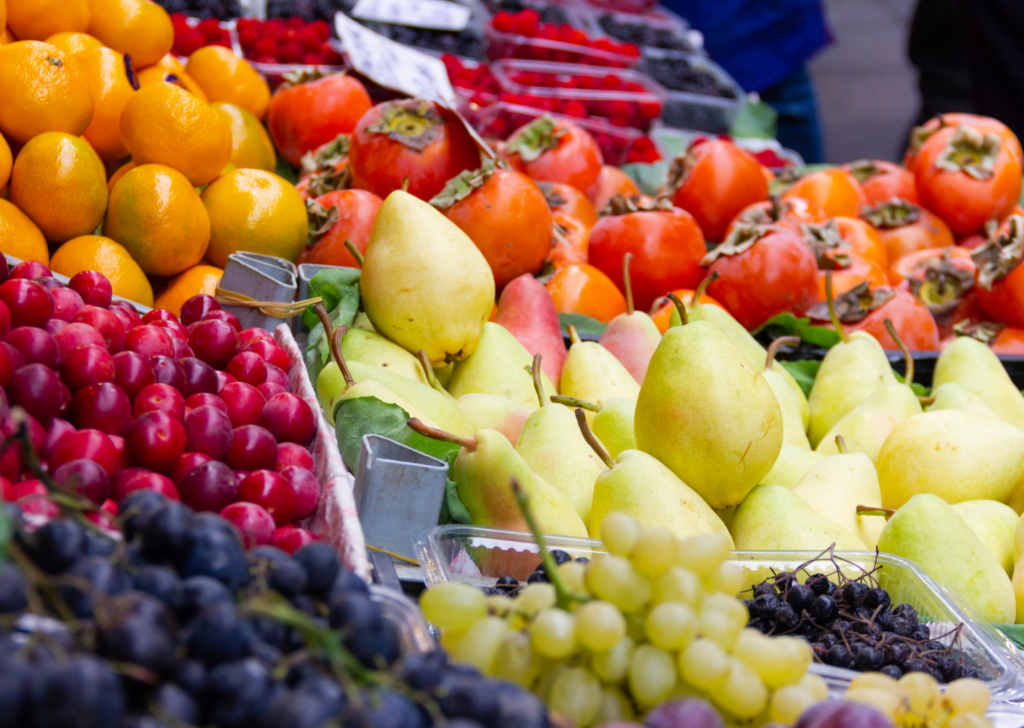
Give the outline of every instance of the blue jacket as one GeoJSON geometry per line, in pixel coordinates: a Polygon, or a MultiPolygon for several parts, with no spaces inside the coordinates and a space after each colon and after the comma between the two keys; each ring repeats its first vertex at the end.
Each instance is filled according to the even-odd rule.
{"type": "Polygon", "coordinates": [[[831,38],[825,22],[820,0],[662,0],[664,5],[684,18],[705,36],[705,46],[711,57],[730,73],[746,91],[761,91],[783,80],[795,71],[816,52],[830,42],[831,38]]]}

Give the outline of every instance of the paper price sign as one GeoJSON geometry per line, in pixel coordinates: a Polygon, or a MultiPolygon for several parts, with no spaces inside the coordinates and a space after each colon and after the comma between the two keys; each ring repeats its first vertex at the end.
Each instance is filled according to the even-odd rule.
{"type": "Polygon", "coordinates": [[[359,0],[352,11],[352,16],[363,20],[383,22],[438,30],[461,31],[467,26],[472,10],[466,6],[443,0],[359,0]]]}
{"type": "Polygon", "coordinates": [[[427,99],[451,106],[455,105],[455,94],[450,82],[443,62],[439,59],[392,41],[362,26],[338,12],[335,16],[335,26],[354,69],[381,85],[414,97],[427,99]]]}

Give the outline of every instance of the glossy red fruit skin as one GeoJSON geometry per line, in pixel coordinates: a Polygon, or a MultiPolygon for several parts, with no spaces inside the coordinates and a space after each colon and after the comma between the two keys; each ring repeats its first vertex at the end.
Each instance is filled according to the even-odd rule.
{"type": "Polygon", "coordinates": [[[261,413],[260,424],[270,432],[278,442],[293,442],[305,446],[311,442],[316,433],[317,421],[311,407],[300,397],[291,393],[281,393],[268,400],[261,413]]]}
{"type": "Polygon", "coordinates": [[[59,440],[65,435],[76,430],[75,426],[65,420],[55,417],[46,430],[46,437],[45,444],[41,452],[43,457],[47,460],[51,459],[54,448],[59,440]]]}
{"type": "Polygon", "coordinates": [[[216,372],[218,379],[218,393],[228,384],[233,383],[237,381],[234,377],[226,372],[217,370],[216,372]]]}
{"type": "Polygon", "coordinates": [[[108,309],[119,316],[125,324],[126,332],[142,324],[140,315],[133,305],[126,301],[117,300],[112,302],[108,309]]]}
{"type": "Polygon", "coordinates": [[[295,516],[296,508],[296,493],[290,482],[281,475],[271,470],[257,470],[252,472],[240,483],[238,494],[240,500],[258,504],[270,513],[278,527],[291,522],[295,516]]]}
{"type": "Polygon", "coordinates": [[[181,366],[186,378],[186,384],[187,396],[202,393],[216,394],[219,388],[219,382],[216,371],[209,365],[194,356],[180,358],[177,363],[181,366]]]}
{"type": "Polygon", "coordinates": [[[226,406],[233,426],[238,427],[259,423],[266,401],[262,394],[252,385],[237,381],[228,384],[221,389],[218,394],[226,406]]]}
{"type": "Polygon", "coordinates": [[[250,351],[259,355],[267,362],[286,372],[290,366],[290,361],[286,352],[283,348],[271,339],[259,338],[254,338],[242,344],[241,352],[245,352],[250,351]]]}
{"type": "Polygon", "coordinates": [[[0,285],[0,299],[8,306],[12,326],[30,326],[43,327],[52,314],[54,305],[53,297],[48,289],[33,280],[18,279],[9,279],[0,285]]]}
{"type": "Polygon", "coordinates": [[[8,349],[0,345],[0,387],[6,388],[9,384],[13,376],[15,369],[15,363],[13,358],[8,349]]]}
{"type": "Polygon", "coordinates": [[[87,304],[105,308],[109,306],[112,300],[112,285],[107,277],[96,271],[89,270],[77,273],[69,280],[68,287],[76,291],[87,304]]]}
{"type": "Polygon", "coordinates": [[[125,439],[128,452],[133,463],[161,473],[167,473],[172,470],[185,450],[186,436],[181,423],[166,413],[157,411],[149,411],[136,418],[129,427],[125,439]]]}
{"type": "Polygon", "coordinates": [[[77,427],[97,429],[109,435],[123,435],[132,418],[131,404],[127,396],[116,384],[106,382],[81,388],[74,395],[69,410],[69,417],[77,427]]]}
{"type": "Polygon", "coordinates": [[[267,372],[266,383],[277,384],[287,391],[291,391],[291,383],[288,374],[275,365],[268,362],[266,365],[267,372]]]}
{"type": "Polygon", "coordinates": [[[287,389],[281,385],[267,382],[264,383],[257,386],[258,391],[268,400],[278,394],[287,393],[287,389]]]}
{"type": "Polygon", "coordinates": [[[230,324],[219,320],[207,319],[194,324],[190,328],[188,343],[198,357],[215,369],[223,369],[240,348],[238,333],[230,324]]]}
{"type": "Polygon", "coordinates": [[[188,329],[179,322],[170,320],[156,320],[148,324],[165,332],[172,340],[176,339],[187,343],[188,335],[188,329]]]}
{"type": "Polygon", "coordinates": [[[80,459],[66,463],[54,471],[53,478],[63,490],[83,496],[97,505],[102,504],[109,496],[111,488],[109,474],[98,464],[88,459],[80,459]]]}
{"type": "Polygon", "coordinates": [[[94,327],[104,338],[107,347],[112,355],[123,350],[126,334],[126,330],[120,318],[109,310],[86,305],[72,318],[72,322],[86,323],[94,327]]]}
{"type": "Polygon", "coordinates": [[[204,294],[199,294],[190,298],[182,305],[179,317],[180,322],[186,327],[193,323],[202,320],[205,315],[214,310],[221,310],[220,304],[211,296],[204,294]]]}
{"type": "Polygon", "coordinates": [[[47,322],[44,329],[47,333],[53,336],[68,325],[67,322],[51,317],[47,322]]]}
{"type": "Polygon", "coordinates": [[[63,405],[63,386],[57,373],[42,364],[28,364],[14,371],[8,391],[12,405],[20,405],[35,418],[46,424],[59,415],[63,405]]]}
{"type": "Polygon", "coordinates": [[[306,529],[288,526],[276,529],[272,545],[291,555],[301,548],[309,544],[322,540],[314,533],[306,529]]]}
{"type": "Polygon", "coordinates": [[[32,327],[18,327],[11,330],[4,338],[4,342],[16,348],[22,355],[27,363],[39,363],[58,371],[61,366],[61,351],[55,339],[43,329],[32,327]]]}
{"type": "Polygon", "coordinates": [[[113,488],[112,497],[118,503],[130,493],[139,490],[153,490],[163,495],[168,499],[176,501],[180,500],[180,494],[174,483],[165,475],[145,470],[140,468],[139,471],[131,476],[118,482],[113,488]]]}
{"type": "Polygon", "coordinates": [[[172,344],[174,352],[173,358],[179,361],[186,358],[195,358],[194,353],[190,346],[188,345],[187,340],[183,340],[176,337],[172,337],[172,344]]]}
{"type": "Polygon", "coordinates": [[[156,382],[169,385],[176,389],[184,397],[187,391],[188,383],[184,369],[177,361],[170,357],[159,355],[149,359],[156,382]]]}
{"type": "Polygon", "coordinates": [[[169,475],[170,479],[177,485],[190,473],[196,468],[201,465],[212,460],[208,455],[197,452],[185,452],[169,475]]]}
{"type": "Polygon", "coordinates": [[[105,347],[90,345],[86,345],[78,348],[69,353],[64,359],[61,369],[61,377],[64,382],[72,391],[76,391],[80,388],[105,382],[113,382],[115,378],[115,371],[113,359],[105,347]]]}
{"type": "Polygon", "coordinates": [[[315,475],[308,469],[296,465],[292,465],[279,470],[280,475],[289,482],[295,494],[295,506],[294,519],[301,519],[309,517],[315,513],[322,494],[322,489],[315,475]]]}
{"type": "Polygon", "coordinates": [[[127,466],[127,450],[124,437],[120,435],[114,435],[107,435],[114,449],[116,457],[116,467],[118,471],[127,466]]]}
{"type": "Polygon", "coordinates": [[[272,335],[264,329],[258,328],[248,328],[243,330],[239,333],[240,341],[243,347],[252,341],[257,340],[267,340],[276,343],[272,335]]]}
{"type": "Polygon", "coordinates": [[[214,310],[206,314],[202,320],[215,320],[227,323],[238,333],[242,332],[242,327],[239,321],[235,315],[229,312],[221,310],[214,310]]]}
{"type": "Polygon", "coordinates": [[[289,466],[297,466],[315,473],[315,467],[313,458],[310,452],[306,448],[295,443],[284,442],[278,444],[277,456],[275,467],[276,470],[280,471],[289,466]]]}
{"type": "Polygon", "coordinates": [[[237,500],[238,485],[234,473],[230,467],[218,461],[211,460],[195,468],[183,478],[179,484],[179,490],[183,502],[198,511],[218,511],[237,500]]]}
{"type": "Polygon", "coordinates": [[[184,425],[186,436],[186,447],[189,451],[202,453],[214,459],[219,460],[223,459],[231,448],[234,437],[234,431],[229,417],[218,408],[210,406],[204,406],[192,410],[185,418],[184,425]]]}
{"type": "Polygon", "coordinates": [[[240,502],[229,505],[220,511],[220,515],[241,531],[244,546],[248,550],[258,546],[271,544],[276,530],[274,518],[263,508],[257,504],[246,502],[240,502]]]}
{"type": "Polygon", "coordinates": [[[36,261],[23,261],[11,267],[6,278],[11,279],[23,279],[34,280],[41,277],[52,277],[52,272],[46,265],[36,261]]]}
{"type": "Polygon", "coordinates": [[[86,323],[70,323],[53,336],[54,340],[57,344],[62,357],[67,357],[69,353],[80,346],[91,345],[106,348],[106,343],[99,331],[86,323]]]}
{"type": "Polygon", "coordinates": [[[265,360],[254,352],[240,352],[229,361],[226,367],[226,371],[235,377],[237,381],[257,386],[267,380],[267,368],[265,360]]]}
{"type": "Polygon", "coordinates": [[[146,359],[133,352],[121,352],[113,355],[114,371],[114,382],[121,387],[130,398],[134,398],[144,388],[156,382],[152,367],[146,359]]]}
{"type": "Polygon", "coordinates": [[[70,322],[75,314],[77,314],[85,304],[81,297],[76,292],[69,288],[61,288],[50,291],[54,304],[52,317],[63,321],[70,322]]]}
{"type": "Polygon", "coordinates": [[[159,355],[170,357],[173,356],[174,351],[170,335],[164,331],[152,325],[141,325],[132,329],[127,333],[125,343],[125,350],[136,352],[147,359],[159,355]]]}
{"type": "Polygon", "coordinates": [[[271,433],[258,425],[246,425],[235,429],[231,448],[225,460],[232,468],[252,470],[273,468],[277,457],[277,442],[271,433]]]}
{"type": "Polygon", "coordinates": [[[164,320],[178,322],[179,320],[177,316],[172,312],[166,309],[153,309],[142,316],[142,324],[149,324],[155,321],[164,320]]]}
{"type": "Polygon", "coordinates": [[[137,394],[134,400],[131,413],[136,417],[151,411],[161,411],[180,421],[185,417],[185,404],[184,399],[178,391],[169,385],[159,383],[155,383],[146,387],[137,394]]]}
{"type": "Polygon", "coordinates": [[[11,318],[10,311],[5,303],[0,299],[0,337],[6,336],[6,334],[11,330],[11,318]]]}
{"type": "Polygon", "coordinates": [[[13,502],[17,497],[14,485],[5,478],[0,478],[0,498],[7,502],[13,502]]]}
{"type": "Polygon", "coordinates": [[[193,409],[204,406],[212,406],[220,410],[225,414],[229,414],[228,408],[221,398],[215,394],[205,393],[198,393],[188,396],[185,401],[186,409],[193,409]]]}
{"type": "Polygon", "coordinates": [[[110,476],[114,476],[119,469],[120,461],[119,454],[109,437],[103,432],[93,429],[82,429],[65,435],[55,444],[50,460],[50,466],[53,470],[72,460],[84,458],[97,462],[105,469],[110,476]]]}

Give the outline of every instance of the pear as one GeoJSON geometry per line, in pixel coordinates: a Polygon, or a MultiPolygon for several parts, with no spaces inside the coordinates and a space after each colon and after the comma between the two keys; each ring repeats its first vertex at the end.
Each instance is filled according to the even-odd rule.
{"type": "MultiPolygon", "coordinates": [[[[880,551],[903,557],[917,564],[939,584],[957,591],[983,620],[999,624],[1012,623],[1016,614],[1016,601],[1010,580],[1000,563],[952,506],[936,495],[923,493],[912,496],[889,520],[880,535],[878,546],[880,551]]],[[[926,414],[914,419],[930,416],[926,414]]]]}
{"type": "Polygon", "coordinates": [[[661,333],[648,314],[634,311],[629,265],[632,258],[632,253],[626,253],[623,259],[623,276],[627,309],[625,313],[618,315],[609,322],[598,342],[618,359],[634,378],[638,384],[642,383],[651,358],[661,339],[661,333]]]}
{"type": "Polygon", "coordinates": [[[494,305],[495,285],[490,267],[471,239],[434,207],[401,190],[396,190],[387,197],[377,213],[362,266],[360,289],[363,306],[376,331],[410,352],[425,350],[431,362],[437,364],[459,361],[473,354],[494,305]]]}
{"type": "Polygon", "coordinates": [[[579,407],[590,413],[594,413],[592,419],[591,429],[614,460],[623,450],[636,449],[634,431],[635,401],[619,398],[611,398],[603,406],[566,396],[551,396],[551,401],[571,407],[579,407]]]}
{"type": "Polygon", "coordinates": [[[449,365],[444,367],[434,367],[434,373],[435,377],[440,384],[445,388],[447,388],[452,376],[454,370],[453,366],[449,365]]]}
{"type": "Polygon", "coordinates": [[[922,413],[895,426],[883,445],[879,455],[877,468],[884,507],[898,509],[917,494],[928,493],[939,497],[951,504],[967,500],[985,499],[1007,502],[1024,472],[1024,431],[1008,423],[972,413],[950,410],[922,413]]]}
{"type": "Polygon", "coordinates": [[[634,433],[638,449],[657,458],[700,495],[713,508],[721,508],[741,502],[747,494],[771,469],[783,445],[783,420],[778,401],[762,375],[717,327],[703,320],[668,329],[653,357],[636,403],[634,433]]]}
{"type": "Polygon", "coordinates": [[[505,327],[523,346],[531,356],[540,353],[543,358],[542,369],[557,389],[560,384],[561,372],[568,354],[561,331],[561,325],[556,308],[549,292],[533,275],[526,273],[514,279],[505,286],[499,298],[495,323],[505,327]]]}
{"type": "Polygon", "coordinates": [[[792,490],[781,486],[769,485],[757,485],[738,506],[733,514],[730,530],[737,550],[802,551],[824,551],[834,544],[837,550],[867,550],[865,545],[854,535],[840,525],[823,518],[792,490]]]}
{"type": "Polygon", "coordinates": [[[927,411],[956,410],[975,413],[998,419],[1000,418],[985,401],[976,395],[971,393],[958,383],[948,382],[933,389],[932,394],[932,401],[927,411]]]}
{"type": "Polygon", "coordinates": [[[365,311],[359,311],[354,320],[351,328],[370,331],[375,331],[373,325],[370,321],[365,311]]]}
{"type": "Polygon", "coordinates": [[[958,384],[972,394],[980,398],[1002,419],[1024,429],[1024,397],[1013,383],[999,359],[986,344],[966,336],[957,337],[942,351],[936,364],[933,379],[933,387],[937,389],[944,384],[952,382],[958,384]]]}
{"type": "Polygon", "coordinates": [[[821,517],[842,526],[861,541],[870,549],[874,548],[885,522],[884,517],[879,515],[860,515],[857,511],[858,505],[881,508],[881,494],[877,475],[874,465],[866,454],[857,452],[845,452],[845,446],[839,453],[828,457],[810,469],[792,491],[802,499],[821,517]]]}
{"type": "Polygon", "coordinates": [[[428,382],[416,357],[377,333],[357,328],[350,328],[341,341],[341,351],[346,361],[357,362],[385,368],[392,372],[424,384],[428,382]]]}
{"type": "Polygon", "coordinates": [[[1019,517],[1014,530],[1013,550],[1014,560],[1015,564],[1021,561],[1024,556],[1024,517],[1019,517]]]}
{"type": "Polygon", "coordinates": [[[972,500],[954,504],[953,507],[980,540],[998,560],[1009,577],[1014,574],[1014,549],[1015,531],[1020,519],[1014,510],[1005,504],[989,500],[972,500]]]}
{"type": "MultiPolygon", "coordinates": [[[[581,342],[574,326],[568,326],[572,343],[562,374],[560,394],[601,405],[614,398],[620,398],[635,402],[639,394],[640,386],[629,371],[611,353],[597,342],[581,342]]],[[[588,413],[588,424],[593,422],[593,413],[588,413]]]]}
{"type": "Polygon", "coordinates": [[[816,464],[826,459],[825,455],[815,452],[783,443],[778,457],[770,470],[761,480],[759,484],[766,484],[777,485],[789,488],[794,488],[808,471],[816,464]]]}
{"type": "Polygon", "coordinates": [[[808,450],[810,446],[805,430],[804,411],[806,407],[806,400],[796,394],[786,378],[774,370],[775,358],[778,348],[784,345],[798,345],[800,341],[799,337],[781,337],[772,342],[767,352],[766,366],[762,369],[762,375],[774,393],[782,411],[784,442],[793,446],[808,450]]]}
{"type": "Polygon", "coordinates": [[[1014,593],[1016,606],[1015,617],[1015,623],[1020,624],[1024,624],[1024,568],[1015,570],[1012,581],[1012,586],[1014,593]]]}
{"type": "MultiPolygon", "coordinates": [[[[448,391],[456,398],[472,393],[482,393],[498,395],[519,403],[535,407],[539,406],[531,374],[526,369],[532,365],[532,357],[510,332],[498,324],[489,321],[484,327],[477,350],[469,357],[455,364],[451,379],[448,384],[448,391]]],[[[541,374],[546,390],[554,392],[554,387],[546,376],[541,374]]]]}
{"type": "Polygon", "coordinates": [[[497,395],[475,393],[461,396],[457,401],[459,408],[471,423],[476,431],[483,429],[493,429],[505,435],[514,446],[518,439],[526,421],[536,408],[521,404],[497,395]]]}
{"type": "Polygon", "coordinates": [[[573,411],[564,405],[547,402],[541,378],[541,365],[542,355],[534,356],[533,377],[538,398],[542,406],[532,412],[523,428],[515,449],[533,472],[551,484],[568,499],[585,524],[589,522],[596,478],[604,468],[602,461],[580,432],[573,411]]]}

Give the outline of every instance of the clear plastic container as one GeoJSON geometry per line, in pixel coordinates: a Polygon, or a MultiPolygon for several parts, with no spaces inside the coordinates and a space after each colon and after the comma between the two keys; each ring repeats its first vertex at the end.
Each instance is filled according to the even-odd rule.
{"type": "Polygon", "coordinates": [[[666,126],[716,133],[728,132],[745,99],[744,91],[726,71],[709,59],[696,54],[645,47],[643,59],[637,68],[667,89],[662,119],[666,126]],[[714,89],[708,89],[719,96],[703,94],[695,91],[678,90],[678,81],[681,77],[677,69],[684,64],[688,65],[698,76],[713,81],[714,89]],[[725,95],[730,93],[734,96],[730,99],[725,95]]]}
{"type": "Polygon", "coordinates": [[[418,607],[413,601],[394,590],[377,585],[370,585],[371,600],[380,606],[384,617],[394,623],[398,629],[402,656],[411,654],[428,652],[436,648],[436,643],[418,607]]]}
{"type": "Polygon", "coordinates": [[[693,31],[683,19],[656,6],[644,13],[627,13],[595,9],[589,9],[594,25],[601,33],[617,40],[630,42],[642,47],[695,53],[700,51],[704,37],[698,32],[693,31]]]}
{"type": "Polygon", "coordinates": [[[513,58],[548,62],[581,64],[617,68],[632,68],[640,62],[640,57],[557,41],[530,37],[499,31],[489,24],[486,28],[487,46],[486,54],[489,59],[513,58]]]}
{"type": "MultiPolygon", "coordinates": [[[[875,576],[890,595],[894,604],[908,603],[916,609],[920,620],[927,623],[934,639],[949,632],[958,624],[963,624],[959,638],[959,652],[966,664],[973,666],[992,693],[994,700],[1024,700],[1024,660],[1008,640],[989,624],[976,617],[958,594],[938,584],[913,563],[896,556],[866,552],[843,552],[843,570],[848,576],[880,567],[875,576]]],[[[428,586],[446,581],[461,580],[482,586],[490,586],[498,576],[509,575],[524,581],[540,562],[538,549],[529,533],[457,525],[437,526],[415,540],[415,549],[428,586]]],[[[775,572],[797,568],[818,554],[810,552],[735,551],[730,561],[743,570],[748,585],[761,582],[775,572]]],[[[575,558],[603,553],[603,544],[600,540],[553,536],[547,536],[548,547],[564,550],[575,558]]],[[[834,688],[841,689],[861,673],[814,663],[810,670],[821,676],[834,688]]],[[[823,562],[820,571],[834,571],[832,562],[823,562]]]]}
{"type": "Polygon", "coordinates": [[[486,38],[485,31],[489,18],[488,10],[478,0],[448,0],[471,8],[471,15],[466,28],[460,32],[427,29],[383,23],[374,24],[374,29],[382,35],[390,39],[420,50],[436,54],[448,53],[481,61],[485,57],[486,38]]]}

